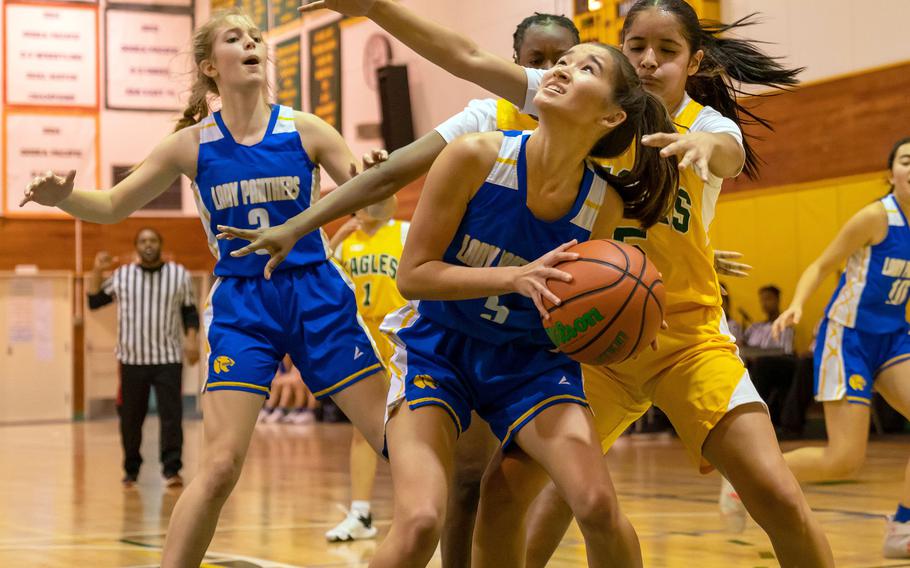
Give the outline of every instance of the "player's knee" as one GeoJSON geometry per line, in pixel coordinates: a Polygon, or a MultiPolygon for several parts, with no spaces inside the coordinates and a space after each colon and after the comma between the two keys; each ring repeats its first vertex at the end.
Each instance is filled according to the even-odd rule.
{"type": "Polygon", "coordinates": [[[440,538],[444,516],[443,512],[432,506],[413,509],[402,515],[401,526],[404,533],[408,549],[413,552],[435,550],[440,538]]]}
{"type": "Polygon", "coordinates": [[[756,502],[747,504],[757,521],[768,531],[773,531],[777,528],[789,531],[799,531],[807,525],[811,513],[798,483],[791,475],[783,475],[777,476],[769,475],[764,478],[761,488],[755,493],[761,497],[756,502]]]}
{"type": "Polygon", "coordinates": [[[618,529],[621,517],[618,502],[615,495],[607,486],[591,486],[582,489],[569,496],[569,504],[578,523],[582,529],[603,530],[609,531],[611,534],[618,529]]]}
{"type": "Polygon", "coordinates": [[[865,457],[863,453],[846,451],[834,451],[829,454],[827,469],[827,474],[830,479],[848,479],[856,476],[863,465],[865,457]]]}
{"type": "Polygon", "coordinates": [[[231,492],[240,475],[242,467],[242,459],[232,453],[226,452],[215,457],[203,468],[203,477],[206,494],[210,499],[226,499],[231,492]]]}

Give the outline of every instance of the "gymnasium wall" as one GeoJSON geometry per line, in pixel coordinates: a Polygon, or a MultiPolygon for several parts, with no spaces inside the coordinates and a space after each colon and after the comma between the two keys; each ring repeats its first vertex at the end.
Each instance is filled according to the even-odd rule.
{"type": "MultiPolygon", "coordinates": [[[[910,15],[910,4],[899,0],[873,0],[866,2],[811,0],[725,0],[722,4],[724,21],[733,20],[759,10],[763,21],[742,34],[772,42],[766,49],[792,66],[805,66],[802,87],[794,92],[756,101],[758,113],[774,122],[775,133],[748,128],[757,138],[753,145],[765,161],[759,180],[749,180],[743,176],[725,184],[711,232],[714,247],[741,251],[755,268],[749,280],[725,278],[733,303],[733,316],[741,306],[755,319],[761,319],[756,290],[767,283],[781,287],[783,308],[790,302],[800,273],[820,254],[850,215],[887,192],[885,162],[893,141],[910,134],[910,111],[906,95],[910,86],[910,44],[902,39],[902,26],[910,15]]],[[[814,328],[836,284],[837,276],[830,276],[807,304],[803,322],[797,327],[796,348],[807,349],[814,328]]]]}

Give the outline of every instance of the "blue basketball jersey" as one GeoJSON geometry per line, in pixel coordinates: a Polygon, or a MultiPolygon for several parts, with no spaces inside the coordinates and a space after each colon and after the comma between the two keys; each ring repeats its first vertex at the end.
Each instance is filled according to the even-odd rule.
{"type": "MultiPolygon", "coordinates": [[[[560,219],[550,222],[537,219],[527,206],[527,194],[525,148],[530,132],[506,131],[498,157],[488,176],[469,203],[459,227],[443,258],[446,263],[472,267],[511,266],[525,265],[573,238],[581,242],[589,239],[607,188],[605,180],[596,175],[591,168],[586,168],[575,202],[568,213],[560,219]]],[[[418,305],[419,313],[432,321],[489,343],[500,344],[517,341],[531,345],[549,348],[553,347],[541,324],[539,313],[531,300],[517,293],[485,298],[456,301],[421,301],[418,305]]]]}
{"type": "Polygon", "coordinates": [[[851,256],[827,310],[828,318],[846,327],[879,334],[910,329],[907,319],[907,301],[910,290],[910,227],[904,214],[892,194],[880,199],[887,213],[889,226],[886,238],[879,244],[862,248],[851,256]]]}
{"type": "MultiPolygon", "coordinates": [[[[236,143],[218,111],[201,121],[200,144],[194,190],[198,208],[209,242],[209,247],[217,260],[214,273],[219,276],[260,276],[269,257],[265,251],[239,258],[230,257],[230,252],[248,244],[242,240],[216,240],[217,224],[243,228],[269,227],[282,224],[311,205],[319,197],[319,171],[303,148],[294,120],[294,109],[274,104],[266,133],[259,143],[249,146],[236,143]]],[[[301,238],[278,269],[285,270],[328,260],[327,245],[320,229],[301,238]]]]}

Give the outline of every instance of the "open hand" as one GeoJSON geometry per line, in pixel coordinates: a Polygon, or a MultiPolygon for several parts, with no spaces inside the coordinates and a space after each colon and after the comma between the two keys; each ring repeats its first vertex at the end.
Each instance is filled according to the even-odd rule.
{"type": "Polygon", "coordinates": [[[54,207],[69,196],[73,192],[74,178],[77,172],[73,169],[64,177],[58,176],[53,172],[48,170],[45,174],[35,177],[27,186],[19,206],[22,207],[27,203],[31,201],[42,205],[54,207]]]}

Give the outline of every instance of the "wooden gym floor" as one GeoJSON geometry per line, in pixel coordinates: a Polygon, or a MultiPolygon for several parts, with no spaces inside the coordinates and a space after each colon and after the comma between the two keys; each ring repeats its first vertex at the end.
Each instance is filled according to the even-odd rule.
{"type": "MultiPolygon", "coordinates": [[[[179,493],[163,489],[157,463],[157,420],[149,419],[145,427],[144,466],[137,489],[122,490],[118,431],[116,421],[0,427],[0,567],[156,567],[167,521],[179,493]]],[[[348,425],[258,426],[244,473],[226,506],[204,566],[258,567],[328,567],[365,566],[376,547],[374,541],[327,545],[322,534],[342,518],[336,504],[348,503],[346,464],[350,430],[348,425]]],[[[741,535],[725,532],[717,510],[718,475],[700,476],[688,462],[681,445],[673,438],[661,435],[624,437],[610,455],[610,467],[624,507],[641,537],[646,567],[777,567],[768,539],[753,523],[741,535]]],[[[908,437],[872,441],[867,463],[856,483],[810,486],[805,490],[833,545],[838,567],[910,567],[910,560],[885,560],[879,555],[885,514],[893,512],[910,447],[908,437]]],[[[559,568],[585,565],[580,534],[573,526],[550,565],[559,568]]],[[[387,466],[381,465],[374,498],[374,513],[382,536],[389,523],[391,507],[387,466]]],[[[188,420],[185,424],[185,478],[196,470],[202,423],[188,420]]]]}

